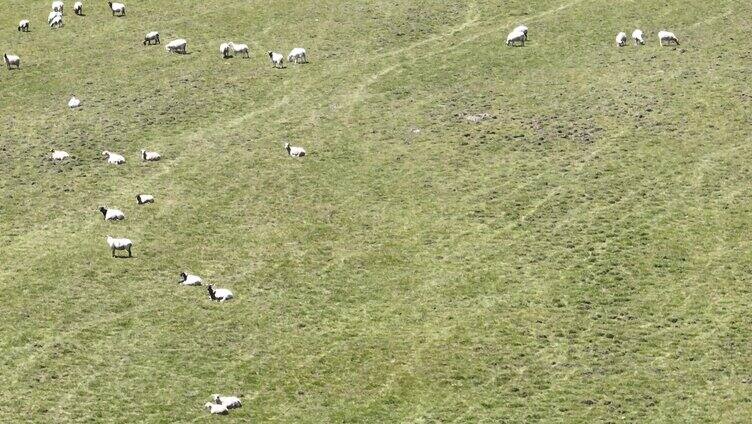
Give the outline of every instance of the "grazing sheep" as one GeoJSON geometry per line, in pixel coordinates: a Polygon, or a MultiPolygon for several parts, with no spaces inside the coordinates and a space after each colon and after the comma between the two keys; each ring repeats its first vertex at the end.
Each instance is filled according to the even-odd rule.
{"type": "Polygon", "coordinates": [[[284,58],[282,54],[270,51],[267,51],[268,54],[272,63],[275,68],[284,68],[283,62],[284,58]]]}
{"type": "Polygon", "coordinates": [[[112,252],[112,257],[115,257],[115,250],[128,250],[128,258],[132,257],[132,253],[131,250],[133,245],[132,241],[126,238],[114,238],[108,235],[107,234],[106,240],[108,245],[112,252]]]}
{"type": "Polygon", "coordinates": [[[232,299],[234,297],[232,291],[222,288],[214,290],[212,285],[208,285],[207,288],[211,300],[222,302],[232,299]]]}
{"type": "Polygon", "coordinates": [[[211,414],[226,415],[229,413],[228,409],[224,405],[207,402],[204,406],[205,409],[208,409],[211,414]]]}
{"type": "Polygon", "coordinates": [[[141,194],[139,194],[135,196],[139,205],[143,205],[149,203],[154,203],[154,197],[151,195],[141,194]]]}
{"type": "Polygon", "coordinates": [[[117,220],[123,220],[125,217],[123,212],[117,209],[108,209],[104,207],[99,207],[99,211],[103,214],[104,220],[110,221],[117,220]]]}
{"type": "Polygon", "coordinates": [[[635,45],[644,45],[645,43],[643,36],[643,31],[639,29],[635,29],[632,34],[632,38],[634,42],[635,45]]]}
{"type": "Polygon", "coordinates": [[[66,152],[52,149],[51,152],[52,152],[51,159],[54,161],[61,161],[69,158],[71,156],[66,152]]]}
{"type": "Polygon", "coordinates": [[[64,3],[61,1],[53,1],[52,4],[52,11],[63,13],[64,3]]]}
{"type": "Polygon", "coordinates": [[[220,54],[222,55],[223,59],[226,59],[232,56],[231,52],[232,50],[229,44],[230,43],[221,43],[220,46],[220,54]]]}
{"type": "Polygon", "coordinates": [[[57,17],[62,17],[62,15],[60,12],[52,11],[48,16],[48,24],[51,24],[53,20],[57,17]]]}
{"type": "Polygon", "coordinates": [[[144,38],[143,45],[161,44],[159,33],[156,31],[152,31],[148,33],[147,33],[144,38]]]}
{"type": "Polygon", "coordinates": [[[617,47],[622,47],[626,45],[627,43],[627,37],[626,33],[622,32],[619,32],[616,37],[616,43],[617,47]]]}
{"type": "Polygon", "coordinates": [[[227,409],[231,409],[238,408],[242,407],[242,403],[240,397],[230,396],[222,396],[218,394],[212,394],[212,398],[214,403],[224,405],[227,409]]]}
{"type": "Polygon", "coordinates": [[[73,9],[74,13],[79,16],[83,16],[83,3],[79,1],[78,1],[74,4],[73,9]]]}
{"type": "Polygon", "coordinates": [[[184,54],[186,54],[187,41],[184,39],[176,39],[167,44],[165,48],[167,52],[174,52],[184,54]]]}
{"type": "Polygon", "coordinates": [[[293,49],[289,54],[287,58],[288,62],[297,64],[302,63],[308,63],[307,58],[306,49],[298,47],[293,49]]]}
{"type": "Polygon", "coordinates": [[[68,103],[68,107],[74,109],[72,108],[77,108],[81,106],[81,101],[77,98],[74,96],[72,96],[69,101],[68,103]]]}
{"type": "Polygon", "coordinates": [[[249,58],[250,50],[249,51],[249,46],[245,44],[236,44],[232,42],[229,42],[228,45],[234,52],[234,53],[242,55],[244,57],[249,58]]]}
{"type": "Polygon", "coordinates": [[[185,272],[181,272],[180,275],[181,279],[179,281],[180,285],[193,286],[201,286],[203,282],[199,276],[188,274],[185,272]]]}
{"type": "Polygon", "coordinates": [[[111,164],[115,164],[117,165],[124,164],[125,162],[125,158],[121,155],[107,151],[102,151],[102,155],[107,157],[107,162],[111,164]]]}
{"type": "Polygon", "coordinates": [[[302,147],[298,147],[292,146],[288,143],[285,143],[285,148],[290,156],[295,157],[302,157],[306,155],[306,151],[302,147]]]}
{"type": "Polygon", "coordinates": [[[506,40],[506,41],[507,46],[512,46],[518,44],[524,47],[524,44],[527,37],[524,32],[518,31],[512,31],[508,36],[506,40]]]}
{"type": "Polygon", "coordinates": [[[18,31],[23,32],[29,32],[30,30],[30,21],[25,19],[23,20],[21,20],[18,25],[18,31]]]}
{"type": "Polygon", "coordinates": [[[53,19],[50,23],[50,28],[59,28],[63,26],[64,26],[63,18],[62,15],[60,15],[53,18],[53,19]]]}
{"type": "Polygon", "coordinates": [[[161,159],[161,155],[158,152],[148,151],[142,149],[141,152],[141,156],[144,161],[158,161],[161,159]]]}
{"type": "Polygon", "coordinates": [[[124,4],[120,3],[118,3],[108,2],[112,12],[113,17],[117,14],[119,16],[125,16],[126,14],[126,9],[124,4]]]}
{"type": "Polygon", "coordinates": [[[4,54],[4,60],[9,70],[10,70],[12,65],[16,67],[16,69],[20,69],[20,60],[19,56],[11,54],[4,54]]]}
{"type": "Polygon", "coordinates": [[[675,43],[676,45],[680,44],[677,37],[676,37],[674,33],[667,31],[659,31],[658,36],[661,45],[662,47],[665,40],[666,44],[666,45],[670,45],[671,42],[675,43]]]}
{"type": "Polygon", "coordinates": [[[524,25],[520,25],[515,28],[514,28],[512,32],[521,32],[525,35],[525,39],[527,42],[528,34],[528,27],[524,25]]]}

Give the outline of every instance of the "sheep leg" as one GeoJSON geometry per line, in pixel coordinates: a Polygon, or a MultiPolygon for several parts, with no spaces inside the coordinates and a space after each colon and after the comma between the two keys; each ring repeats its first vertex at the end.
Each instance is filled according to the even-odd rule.
{"type": "Polygon", "coordinates": [[[131,246],[130,246],[127,248],[128,252],[128,257],[131,258],[132,256],[131,250],[131,246]]]}
{"type": "Polygon", "coordinates": [[[115,257],[115,248],[112,248],[112,257],[115,257]]]}

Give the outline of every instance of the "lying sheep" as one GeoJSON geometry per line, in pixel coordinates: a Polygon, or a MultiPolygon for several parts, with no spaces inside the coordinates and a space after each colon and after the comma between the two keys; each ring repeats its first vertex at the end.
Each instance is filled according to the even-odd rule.
{"type": "Polygon", "coordinates": [[[524,32],[518,31],[512,31],[507,37],[506,42],[507,46],[513,46],[518,44],[524,47],[524,44],[527,37],[524,32]]]}
{"type": "Polygon", "coordinates": [[[15,69],[20,69],[20,57],[16,55],[10,54],[4,54],[4,60],[9,70],[10,70],[13,65],[17,68],[15,69]]]}
{"type": "Polygon", "coordinates": [[[74,4],[73,9],[74,13],[79,16],[83,16],[83,3],[79,1],[78,1],[74,4]]]}
{"type": "Polygon", "coordinates": [[[108,245],[112,252],[112,257],[115,257],[115,250],[127,250],[129,259],[132,255],[131,249],[133,244],[132,241],[126,238],[114,238],[108,235],[107,234],[106,240],[108,245]]]}
{"type": "Polygon", "coordinates": [[[25,19],[23,20],[21,20],[18,25],[18,31],[21,32],[29,32],[30,30],[30,21],[25,19]]]}
{"type": "Polygon", "coordinates": [[[207,402],[204,406],[205,409],[208,409],[211,414],[226,415],[230,412],[228,410],[224,405],[207,402]]]}
{"type": "Polygon", "coordinates": [[[51,152],[52,152],[51,159],[54,161],[62,161],[69,158],[71,156],[66,152],[52,149],[51,152]]]}
{"type": "Polygon", "coordinates": [[[268,51],[268,56],[269,56],[272,63],[275,68],[284,68],[283,62],[284,58],[282,54],[270,51],[268,51]]]}
{"type": "Polygon", "coordinates": [[[627,37],[626,33],[622,32],[619,32],[616,37],[616,43],[617,47],[622,47],[626,45],[627,43],[627,37]]]}
{"type": "Polygon", "coordinates": [[[632,34],[632,38],[634,42],[635,45],[644,45],[645,43],[643,36],[643,31],[639,29],[635,29],[632,34]]]}
{"type": "Polygon", "coordinates": [[[120,165],[125,163],[125,158],[121,155],[107,151],[102,151],[102,155],[106,157],[109,164],[113,164],[120,165]]]}
{"type": "Polygon", "coordinates": [[[143,205],[149,203],[154,203],[154,197],[151,195],[143,194],[139,194],[135,196],[139,205],[143,205]]]}
{"type": "Polygon", "coordinates": [[[81,102],[78,98],[73,95],[70,99],[68,103],[68,107],[72,109],[75,108],[77,108],[81,106],[81,102]]]}
{"type": "Polygon", "coordinates": [[[233,294],[230,290],[221,288],[215,290],[212,285],[208,285],[207,287],[209,295],[211,300],[216,301],[222,302],[227,301],[233,298],[233,294]]]}
{"type": "Polygon", "coordinates": [[[119,16],[125,16],[126,14],[126,9],[124,4],[122,3],[118,3],[108,2],[112,12],[113,17],[117,14],[119,16]]]}
{"type": "Polygon", "coordinates": [[[116,221],[125,219],[124,213],[117,209],[108,209],[104,207],[100,207],[99,210],[103,215],[104,220],[109,221],[116,221]]]}
{"type": "Polygon", "coordinates": [[[660,31],[658,34],[659,41],[662,47],[664,44],[664,40],[666,43],[666,45],[670,45],[672,42],[678,45],[680,44],[677,37],[676,37],[674,33],[667,31],[660,31]]]}
{"type": "Polygon", "coordinates": [[[158,161],[161,159],[161,155],[157,152],[151,151],[141,150],[141,156],[144,161],[158,161]]]}
{"type": "Polygon", "coordinates": [[[235,54],[239,54],[247,58],[250,58],[249,53],[250,51],[248,45],[244,44],[236,44],[232,42],[229,42],[228,45],[234,52],[235,54]]]}
{"type": "Polygon", "coordinates": [[[182,54],[186,54],[187,41],[184,39],[176,39],[167,44],[165,48],[169,52],[179,53],[182,54]]]}
{"type": "Polygon", "coordinates": [[[182,285],[191,286],[201,286],[203,282],[201,278],[198,276],[186,273],[187,272],[181,272],[180,277],[179,283],[182,285]]]}
{"type": "Polygon", "coordinates": [[[297,64],[302,63],[308,63],[307,58],[306,49],[298,47],[293,49],[289,54],[287,58],[288,62],[297,64]]]}
{"type": "Polygon", "coordinates": [[[212,398],[214,403],[224,405],[227,409],[231,409],[238,408],[242,407],[242,403],[240,398],[235,396],[222,396],[218,394],[212,394],[212,398]]]}
{"type": "Polygon", "coordinates": [[[147,33],[144,38],[143,45],[145,45],[150,44],[148,45],[157,44],[161,44],[160,39],[159,33],[156,31],[152,31],[148,33],[147,33]]]}
{"type": "Polygon", "coordinates": [[[288,143],[285,143],[285,148],[289,155],[293,157],[303,157],[306,155],[306,151],[302,147],[298,147],[292,146],[288,143]]]}

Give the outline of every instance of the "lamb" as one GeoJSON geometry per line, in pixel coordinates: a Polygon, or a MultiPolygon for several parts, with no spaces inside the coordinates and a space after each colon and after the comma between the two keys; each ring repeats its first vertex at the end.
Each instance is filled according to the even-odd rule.
{"type": "Polygon", "coordinates": [[[48,16],[48,24],[51,24],[53,20],[57,17],[62,17],[62,13],[54,11],[52,11],[48,16]]]}
{"type": "Polygon", "coordinates": [[[284,58],[282,54],[270,51],[267,51],[268,54],[272,63],[275,68],[284,68],[283,62],[284,58]]]}
{"type": "Polygon", "coordinates": [[[224,405],[207,402],[204,406],[205,409],[208,409],[211,414],[226,415],[229,413],[228,409],[224,405]]]}
{"type": "Polygon", "coordinates": [[[222,55],[223,59],[226,59],[232,56],[231,52],[232,50],[230,47],[229,43],[221,43],[220,46],[220,54],[222,55]]]}
{"type": "Polygon", "coordinates": [[[152,31],[148,33],[147,33],[144,38],[143,45],[161,44],[159,33],[156,31],[152,31]]]}
{"type": "Polygon", "coordinates": [[[212,285],[208,285],[207,288],[211,300],[216,301],[223,302],[229,300],[233,298],[233,293],[229,290],[221,288],[215,290],[212,285]]]}
{"type": "Polygon", "coordinates": [[[297,63],[308,63],[307,58],[306,49],[297,47],[293,49],[289,54],[287,58],[288,62],[299,64],[297,63]]]}
{"type": "Polygon", "coordinates": [[[512,31],[508,36],[506,40],[506,44],[509,46],[513,46],[517,43],[524,47],[524,44],[527,37],[525,33],[520,31],[512,31]]]}
{"type": "Polygon", "coordinates": [[[59,16],[54,17],[50,23],[50,28],[59,28],[63,26],[64,26],[63,19],[62,15],[57,15],[59,16]]]}
{"type": "Polygon", "coordinates": [[[643,36],[643,31],[639,29],[635,29],[632,34],[632,38],[634,42],[635,45],[644,45],[645,43],[643,36]]]}
{"type": "Polygon", "coordinates": [[[622,32],[619,32],[616,37],[616,43],[617,47],[622,47],[626,45],[627,43],[627,37],[626,33],[622,32]]]}
{"type": "Polygon", "coordinates": [[[165,48],[167,52],[175,52],[183,54],[186,54],[187,41],[184,39],[176,39],[167,44],[165,48]]]}
{"type": "Polygon", "coordinates": [[[520,25],[515,28],[514,28],[512,32],[521,32],[525,35],[525,39],[527,42],[528,34],[528,27],[524,25],[520,25]]]}
{"type": "Polygon", "coordinates": [[[9,70],[10,70],[12,65],[16,67],[16,69],[20,69],[20,57],[16,55],[10,54],[4,54],[3,56],[6,64],[9,70]]]}
{"type": "Polygon", "coordinates": [[[112,15],[115,16],[117,12],[118,17],[119,16],[125,16],[126,14],[126,9],[124,4],[120,3],[118,3],[108,2],[110,9],[111,7],[112,15]]]}
{"type": "Polygon", "coordinates": [[[121,155],[107,151],[102,151],[102,155],[107,157],[107,162],[110,164],[114,164],[118,165],[126,163],[125,162],[125,158],[121,155]]]}
{"type": "Polygon", "coordinates": [[[104,220],[109,221],[114,221],[123,220],[125,217],[123,212],[117,209],[108,209],[104,207],[100,207],[99,210],[103,215],[104,220]]]}
{"type": "Polygon", "coordinates": [[[154,197],[151,195],[143,194],[139,194],[135,196],[139,205],[143,205],[149,203],[154,203],[154,197]]]}
{"type": "Polygon", "coordinates": [[[161,155],[157,152],[142,150],[141,151],[141,156],[144,161],[158,161],[161,159],[161,155]]]}
{"type": "Polygon", "coordinates": [[[74,13],[79,16],[83,16],[83,3],[80,1],[78,1],[74,4],[73,9],[74,13]]]}
{"type": "Polygon", "coordinates": [[[659,31],[658,36],[661,45],[662,47],[665,40],[666,44],[666,45],[670,45],[671,41],[677,45],[681,45],[680,44],[677,37],[676,37],[674,33],[667,31],[659,31]]]}
{"type": "Polygon", "coordinates": [[[213,394],[212,397],[214,403],[224,405],[228,409],[240,408],[242,405],[241,399],[239,397],[231,396],[222,396],[218,394],[213,394]]]}
{"type": "Polygon", "coordinates": [[[68,103],[68,107],[72,109],[75,108],[77,108],[81,106],[81,101],[73,95],[70,99],[68,103]]]}
{"type": "Polygon", "coordinates": [[[201,286],[203,282],[201,278],[198,276],[190,274],[188,274],[185,272],[181,272],[180,276],[182,280],[178,280],[181,285],[192,286],[201,286]]]}
{"type": "Polygon", "coordinates": [[[53,1],[52,4],[52,11],[59,12],[62,14],[63,12],[64,3],[61,1],[53,1]]]}
{"type": "Polygon", "coordinates": [[[51,149],[52,154],[51,157],[53,161],[61,161],[69,158],[71,156],[67,153],[68,152],[51,149]]]}
{"type": "Polygon", "coordinates": [[[30,30],[30,21],[25,19],[23,20],[21,20],[18,25],[18,31],[21,32],[29,32],[30,30]]]}
{"type": "Polygon", "coordinates": [[[231,41],[228,45],[234,52],[235,53],[240,54],[245,57],[249,59],[249,50],[250,52],[248,45],[244,44],[236,44],[232,42],[231,41]]]}
{"type": "Polygon", "coordinates": [[[108,245],[112,252],[112,257],[115,257],[115,250],[128,250],[128,258],[132,257],[132,253],[131,250],[133,245],[132,241],[126,238],[114,238],[108,235],[107,234],[106,240],[108,245]]]}
{"type": "Polygon", "coordinates": [[[306,155],[306,151],[302,147],[298,147],[292,146],[288,143],[285,143],[285,148],[290,156],[295,157],[303,157],[306,155]]]}

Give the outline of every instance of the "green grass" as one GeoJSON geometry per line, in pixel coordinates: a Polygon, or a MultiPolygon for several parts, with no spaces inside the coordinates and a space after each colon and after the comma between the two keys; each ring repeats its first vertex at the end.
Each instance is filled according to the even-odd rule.
{"type": "Polygon", "coordinates": [[[45,27],[48,0],[5,0],[0,18],[0,50],[21,55],[21,71],[0,71],[0,284],[4,296],[0,314],[0,422],[203,422],[212,419],[201,407],[212,393],[245,394],[245,405],[223,422],[751,422],[752,374],[749,216],[752,211],[750,112],[751,5],[740,0],[666,2],[613,0],[473,1],[288,1],[197,0],[130,2],[127,18],[112,18],[104,2],[85,2],[86,17],[66,16],[66,27],[55,31],[45,27]],[[205,290],[176,284],[182,269],[235,292],[237,300],[223,304],[209,302],[205,290]],[[295,45],[307,48],[312,63],[274,71],[264,53],[269,49],[287,53],[295,45]],[[159,29],[163,42],[186,37],[190,55],[169,55],[162,46],[142,47],[143,33],[159,29]],[[108,234],[134,239],[134,259],[112,259],[103,239],[108,234]],[[220,60],[218,44],[229,39],[251,45],[252,59],[220,60]],[[614,48],[614,34],[639,27],[647,33],[647,46],[614,48]],[[526,48],[503,46],[508,31],[522,21],[531,28],[526,48]],[[104,223],[97,209],[101,204],[124,209],[127,219],[120,223],[104,223]],[[660,28],[676,32],[683,45],[660,49],[655,35],[660,28]],[[126,154],[126,166],[109,167],[99,155],[103,149],[126,154]],[[310,156],[298,161],[284,156],[283,142],[306,147],[310,156]],[[59,165],[47,160],[51,148],[66,150],[76,159],[59,165]],[[162,152],[162,162],[145,164],[136,158],[141,148],[162,152]],[[137,208],[136,193],[153,193],[157,203],[137,208]],[[463,115],[488,112],[493,118],[473,125],[463,115]],[[85,106],[74,113],[65,106],[72,92],[85,106]],[[21,18],[31,19],[32,33],[14,31],[21,18]]]}

